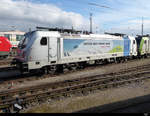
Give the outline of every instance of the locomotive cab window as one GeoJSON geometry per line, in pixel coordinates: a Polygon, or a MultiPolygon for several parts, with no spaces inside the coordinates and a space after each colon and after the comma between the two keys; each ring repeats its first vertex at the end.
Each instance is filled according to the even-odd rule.
{"type": "Polygon", "coordinates": [[[144,43],[146,44],[147,43],[145,39],[144,43]]]}
{"type": "Polygon", "coordinates": [[[40,42],[41,45],[47,45],[47,38],[46,37],[42,37],[41,41],[40,42]]]}
{"type": "Polygon", "coordinates": [[[135,44],[135,40],[133,40],[133,44],[135,44]]]}

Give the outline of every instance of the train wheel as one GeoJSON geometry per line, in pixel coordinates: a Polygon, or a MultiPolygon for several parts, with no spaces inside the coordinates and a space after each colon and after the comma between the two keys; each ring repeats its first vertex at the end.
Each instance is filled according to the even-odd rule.
{"type": "Polygon", "coordinates": [[[129,59],[125,58],[125,62],[129,61],[127,60],[129,59]]]}
{"type": "Polygon", "coordinates": [[[115,64],[117,64],[118,63],[117,59],[114,60],[115,64]]]}
{"type": "Polygon", "coordinates": [[[80,62],[78,66],[79,69],[84,69],[86,66],[87,65],[86,62],[80,62]]]}
{"type": "Polygon", "coordinates": [[[63,65],[57,65],[56,68],[56,72],[61,73],[65,72],[64,71],[64,69],[63,65]]]}
{"type": "Polygon", "coordinates": [[[147,54],[146,55],[145,53],[144,58],[147,58],[147,54]]]}
{"type": "Polygon", "coordinates": [[[106,58],[104,61],[103,59],[103,64],[108,64],[108,60],[106,58]]]}
{"type": "Polygon", "coordinates": [[[56,66],[45,66],[47,67],[43,67],[41,70],[41,73],[46,74],[54,74],[56,71],[56,66]]]}
{"type": "Polygon", "coordinates": [[[120,58],[116,58],[115,63],[120,63],[121,61],[121,59],[120,58]]]}

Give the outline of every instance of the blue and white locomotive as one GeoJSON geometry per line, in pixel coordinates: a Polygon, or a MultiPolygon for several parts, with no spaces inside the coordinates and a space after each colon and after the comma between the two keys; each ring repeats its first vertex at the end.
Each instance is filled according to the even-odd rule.
{"type": "Polygon", "coordinates": [[[20,42],[18,50],[18,56],[13,60],[12,64],[14,64],[23,72],[28,72],[33,70],[37,70],[39,69],[44,71],[49,72],[53,70],[63,70],[64,66],[66,68],[78,67],[83,66],[87,64],[94,64],[103,63],[107,61],[112,61],[119,62],[123,60],[137,56],[137,46],[135,38],[130,36],[117,36],[106,34],[79,34],[63,33],[59,31],[37,30],[25,34],[25,38],[20,42]]]}

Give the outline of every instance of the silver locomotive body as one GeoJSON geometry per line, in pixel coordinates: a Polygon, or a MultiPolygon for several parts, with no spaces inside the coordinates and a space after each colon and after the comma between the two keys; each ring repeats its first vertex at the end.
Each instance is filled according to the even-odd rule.
{"type": "Polygon", "coordinates": [[[130,57],[135,56],[137,55],[136,46],[137,48],[135,38],[131,37],[127,37],[125,38],[120,36],[116,36],[103,34],[104,35],[96,34],[91,34],[87,35],[79,34],[70,34],[60,33],[57,31],[34,31],[26,34],[24,39],[19,43],[18,49],[18,53],[17,57],[13,60],[12,64],[14,64],[23,72],[28,72],[32,70],[41,69],[49,71],[53,70],[53,68],[58,68],[60,71],[60,67],[65,66],[69,66],[69,67],[73,66],[82,65],[86,63],[92,64],[95,63],[99,63],[107,60],[109,61],[114,60],[114,61],[130,57]]]}

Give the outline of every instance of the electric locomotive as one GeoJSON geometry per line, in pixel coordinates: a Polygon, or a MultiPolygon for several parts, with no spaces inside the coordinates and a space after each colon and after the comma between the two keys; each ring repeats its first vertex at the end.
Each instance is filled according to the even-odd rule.
{"type": "Polygon", "coordinates": [[[1,35],[0,40],[0,58],[2,59],[8,57],[10,53],[12,45],[11,44],[9,40],[7,39],[9,38],[3,37],[1,35]]]}
{"type": "Polygon", "coordinates": [[[25,34],[25,38],[20,42],[18,49],[18,53],[17,57],[13,59],[12,64],[17,66],[20,71],[21,69],[21,72],[26,72],[38,70],[46,71],[48,73],[52,71],[53,70],[57,70],[62,71],[64,67],[65,68],[79,67],[83,67],[87,64],[98,64],[106,62],[118,62],[137,56],[137,46],[135,38],[130,36],[118,36],[106,34],[91,34],[87,33],[85,34],[79,33],[76,31],[74,32],[73,30],[65,29],[66,30],[49,28],[47,30],[43,29],[45,30],[39,29],[25,34]]]}
{"type": "Polygon", "coordinates": [[[148,57],[146,56],[150,55],[150,39],[149,35],[144,35],[146,36],[137,36],[136,39],[137,43],[137,47],[138,57],[148,57]]]}

